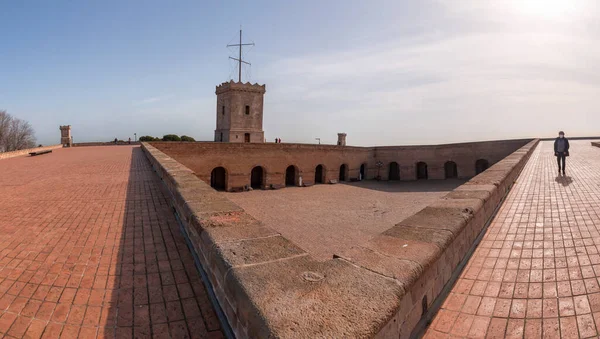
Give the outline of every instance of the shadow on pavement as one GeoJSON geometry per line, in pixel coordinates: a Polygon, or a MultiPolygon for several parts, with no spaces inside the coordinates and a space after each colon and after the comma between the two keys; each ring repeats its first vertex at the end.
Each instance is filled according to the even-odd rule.
{"type": "Polygon", "coordinates": [[[555,182],[559,183],[566,187],[567,186],[568,186],[573,182],[572,177],[568,176],[562,176],[560,175],[555,178],[555,182]]]}
{"type": "Polygon", "coordinates": [[[386,181],[366,180],[358,182],[341,182],[344,184],[360,188],[368,189],[391,193],[408,192],[441,192],[452,191],[457,187],[465,183],[468,180],[458,179],[448,179],[444,180],[427,180],[405,181],[386,181]]]}

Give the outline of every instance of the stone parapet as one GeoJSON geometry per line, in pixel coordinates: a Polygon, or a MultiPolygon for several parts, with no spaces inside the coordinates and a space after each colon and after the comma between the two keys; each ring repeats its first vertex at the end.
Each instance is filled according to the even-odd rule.
{"type": "Polygon", "coordinates": [[[31,152],[35,152],[47,150],[51,150],[61,148],[64,146],[62,145],[53,145],[49,146],[46,146],[27,149],[19,150],[18,151],[4,152],[0,153],[0,159],[4,159],[21,156],[27,155],[31,152]]]}
{"type": "Polygon", "coordinates": [[[436,202],[379,235],[363,246],[355,246],[326,262],[318,262],[296,245],[246,212],[198,178],[194,172],[148,143],[142,143],[142,148],[171,195],[171,204],[179,217],[234,333],[238,338],[261,337],[350,337],[354,338],[383,337],[408,338],[422,316],[436,299],[491,218],[521,171],[539,140],[533,140],[436,202]]]}
{"type": "Polygon", "coordinates": [[[340,256],[352,263],[396,280],[404,289],[404,294],[399,296],[399,307],[384,327],[381,328],[377,336],[381,338],[394,337],[409,338],[419,322],[439,296],[446,284],[452,284],[451,278],[467,255],[479,236],[493,216],[522,170],[539,141],[537,139],[530,142],[426,208],[402,221],[373,239],[364,245],[351,248],[340,256]]]}
{"type": "Polygon", "coordinates": [[[252,84],[248,82],[244,83],[240,82],[235,82],[232,80],[229,82],[225,82],[217,86],[216,87],[215,94],[219,94],[230,90],[241,91],[261,93],[266,93],[266,85],[260,85],[256,83],[252,84]]]}

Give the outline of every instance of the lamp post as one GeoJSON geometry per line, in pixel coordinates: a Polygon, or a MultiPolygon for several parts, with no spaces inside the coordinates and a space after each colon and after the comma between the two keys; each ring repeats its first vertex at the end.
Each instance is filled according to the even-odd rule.
{"type": "Polygon", "coordinates": [[[138,134],[134,133],[134,142],[137,142],[137,135],[138,134]]]}

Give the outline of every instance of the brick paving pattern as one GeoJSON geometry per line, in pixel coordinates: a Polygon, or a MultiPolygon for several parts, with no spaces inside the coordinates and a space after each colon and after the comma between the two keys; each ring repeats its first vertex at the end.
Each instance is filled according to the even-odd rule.
{"type": "Polygon", "coordinates": [[[598,338],[600,331],[600,149],[591,147],[589,141],[573,141],[565,177],[559,176],[551,142],[542,142],[535,151],[503,205],[426,333],[426,338],[598,338]]]}
{"type": "Polygon", "coordinates": [[[160,183],[139,147],[114,146],[61,149],[47,155],[0,160],[0,337],[15,338],[103,338],[122,337],[201,338],[222,336],[219,323],[174,216],[169,208],[160,183]]]}

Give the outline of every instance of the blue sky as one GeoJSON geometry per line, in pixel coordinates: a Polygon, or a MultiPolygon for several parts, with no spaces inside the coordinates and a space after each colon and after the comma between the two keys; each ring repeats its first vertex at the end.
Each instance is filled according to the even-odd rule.
{"type": "Polygon", "coordinates": [[[568,135],[599,135],[600,117],[600,13],[597,1],[526,0],[484,1],[230,1],[3,1],[0,7],[0,108],[33,124],[39,144],[59,143],[59,125],[70,123],[75,142],[133,138],[133,134],[161,136],[168,133],[191,135],[198,140],[212,140],[215,125],[216,85],[235,76],[235,66],[227,57],[236,53],[224,46],[235,39],[241,23],[246,38],[257,44],[244,55],[253,65],[244,71],[244,80],[266,84],[264,129],[267,140],[279,137],[285,142],[314,142],[318,136],[326,143],[335,143],[338,132],[347,132],[349,145],[424,144],[555,135],[562,128],[568,135]]]}

